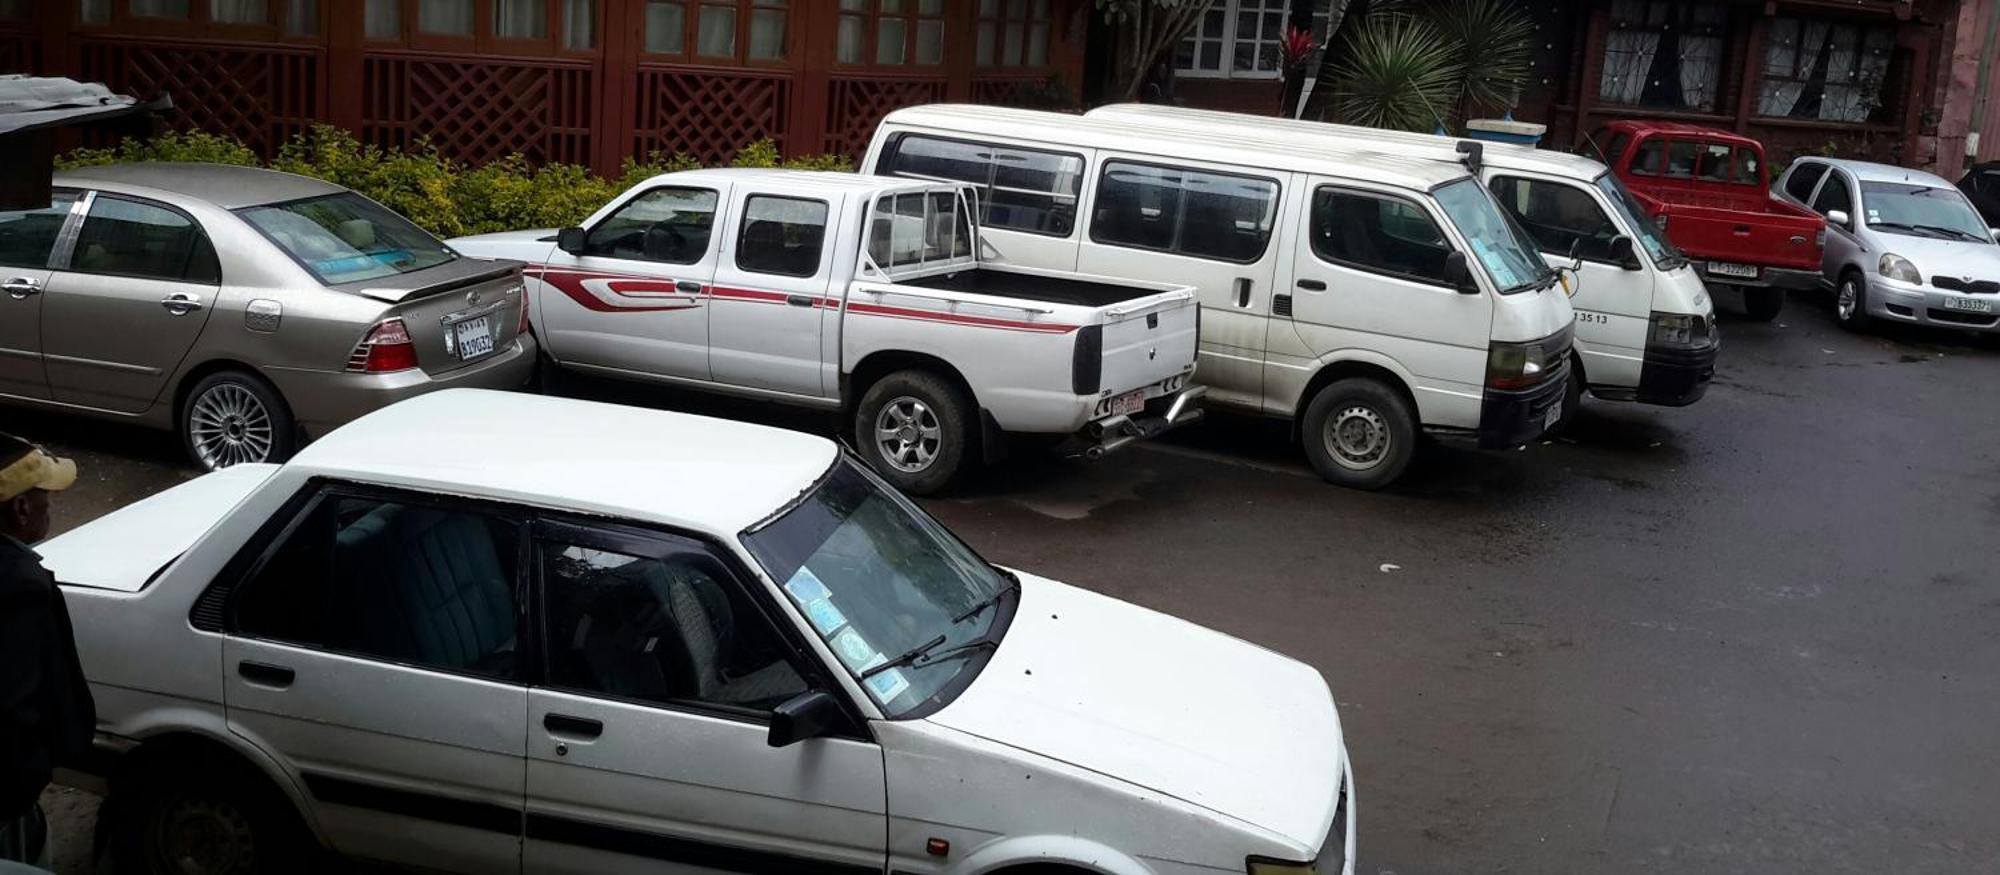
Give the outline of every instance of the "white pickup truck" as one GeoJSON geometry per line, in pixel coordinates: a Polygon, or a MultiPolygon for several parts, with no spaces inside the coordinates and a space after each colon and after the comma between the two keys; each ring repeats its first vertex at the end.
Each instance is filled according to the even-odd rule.
{"type": "Polygon", "coordinates": [[[969,464],[997,456],[1002,432],[1063,435],[1065,452],[1090,458],[1198,417],[1200,388],[1192,386],[1199,314],[1193,288],[982,263],[974,192],[966,186],[847,174],[762,170],[700,170],[656,176],[620,196],[576,228],[499,233],[453,239],[448,244],[464,254],[526,261],[532,326],[550,366],[841,410],[851,415],[854,445],[876,471],[906,492],[938,492],[969,464]]]}

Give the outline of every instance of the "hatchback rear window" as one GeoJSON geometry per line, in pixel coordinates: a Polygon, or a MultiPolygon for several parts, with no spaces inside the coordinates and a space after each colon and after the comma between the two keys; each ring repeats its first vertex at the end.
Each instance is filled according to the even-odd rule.
{"type": "Polygon", "coordinates": [[[334,285],[379,279],[419,271],[454,260],[457,256],[445,244],[399,215],[352,192],[240,209],[235,212],[326,285],[334,285]]]}

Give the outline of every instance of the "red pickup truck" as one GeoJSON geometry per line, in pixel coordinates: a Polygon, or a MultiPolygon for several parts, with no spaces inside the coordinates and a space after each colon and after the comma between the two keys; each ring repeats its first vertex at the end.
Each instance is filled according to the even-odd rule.
{"type": "Polygon", "coordinates": [[[1786,288],[1816,288],[1820,285],[1825,221],[1814,213],[1771,196],[1762,147],[1757,141],[1727,132],[1685,124],[1625,120],[1612,122],[1594,132],[1588,145],[1592,155],[1610,167],[1664,227],[1670,240],[1688,255],[1711,285],[1737,286],[1743,291],[1745,308],[1754,319],[1770,320],[1781,310],[1786,288]]]}

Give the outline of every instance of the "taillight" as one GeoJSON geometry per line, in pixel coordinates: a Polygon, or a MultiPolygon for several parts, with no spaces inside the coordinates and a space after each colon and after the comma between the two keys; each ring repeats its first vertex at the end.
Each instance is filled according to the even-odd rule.
{"type": "Polygon", "coordinates": [[[405,325],[399,318],[391,318],[376,324],[356,347],[350,357],[347,368],[350,372],[384,373],[418,368],[416,350],[405,325]]]}
{"type": "Polygon", "coordinates": [[[519,291],[520,298],[519,315],[517,326],[517,335],[526,335],[531,333],[531,323],[529,313],[529,298],[526,288],[522,287],[519,291]]]}

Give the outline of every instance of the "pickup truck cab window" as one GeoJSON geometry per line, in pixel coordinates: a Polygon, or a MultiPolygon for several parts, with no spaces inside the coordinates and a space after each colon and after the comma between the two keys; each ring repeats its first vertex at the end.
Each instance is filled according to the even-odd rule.
{"type": "Polygon", "coordinates": [[[1074,230],[1085,160],[1077,155],[990,143],[978,143],[915,135],[901,135],[884,151],[880,173],[927,180],[968,183],[979,188],[982,226],[1067,239],[1074,230]]]}
{"type": "Polygon", "coordinates": [[[1608,262],[1612,259],[1609,242],[1621,232],[1588,191],[1568,184],[1522,177],[1498,176],[1490,184],[1500,203],[1525,227],[1544,253],[1567,257],[1572,252],[1585,259],[1608,262]]]}
{"type": "Polygon", "coordinates": [[[1680,179],[1693,178],[1696,166],[1697,146],[1693,142],[1677,141],[1668,142],[1666,165],[1664,175],[1669,178],[1680,179]]]}
{"type": "Polygon", "coordinates": [[[717,211],[718,193],[710,189],[662,187],[650,190],[634,198],[590,230],[586,238],[586,255],[639,260],[667,264],[692,264],[701,260],[709,249],[717,211]]]}
{"type": "Polygon", "coordinates": [[[1732,178],[1732,163],[1733,149],[1727,144],[1700,144],[1699,149],[1699,166],[1697,176],[1704,181],[1717,182],[1729,182],[1732,178]]]}
{"type": "Polygon", "coordinates": [[[47,268],[56,243],[78,197],[76,192],[54,192],[49,207],[36,209],[0,211],[0,265],[36,269],[47,268]]]}
{"type": "Polygon", "coordinates": [[[1631,162],[1630,172],[1638,175],[1657,176],[1662,174],[1665,166],[1666,142],[1662,140],[1650,140],[1640,144],[1631,162]]]}
{"type": "Polygon", "coordinates": [[[1122,161],[1108,161],[1100,175],[1091,229],[1092,240],[1113,245],[1172,253],[1222,262],[1246,264],[1261,260],[1274,229],[1279,187],[1275,181],[1240,175],[1122,161]]]}
{"type": "Polygon", "coordinates": [[[193,219],[178,210],[138,200],[100,194],[93,199],[74,246],[68,269],[73,272],[208,284],[221,282],[216,254],[205,233],[193,219]]]}
{"type": "Polygon", "coordinates": [[[1764,180],[1760,154],[1755,149],[1739,146],[1736,149],[1736,166],[1733,180],[1736,184],[1758,186],[1762,185],[1764,180]]]}
{"type": "Polygon", "coordinates": [[[828,204],[824,201],[801,198],[758,195],[747,198],[745,204],[735,258],[737,267],[744,271],[794,277],[810,277],[818,272],[828,220],[828,204]]]}
{"type": "Polygon", "coordinates": [[[1819,182],[1827,173],[1828,165],[1815,162],[1801,162],[1790,174],[1785,183],[1785,191],[1801,204],[1809,203],[1819,182]]]}

